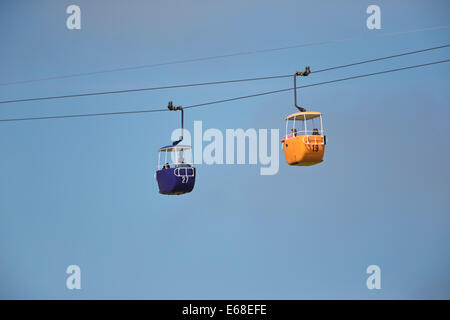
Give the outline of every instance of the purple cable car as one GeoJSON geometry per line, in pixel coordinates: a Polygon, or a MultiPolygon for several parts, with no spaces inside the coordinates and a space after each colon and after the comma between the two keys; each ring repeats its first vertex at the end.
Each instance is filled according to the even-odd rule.
{"type": "Polygon", "coordinates": [[[191,161],[189,161],[192,157],[192,148],[187,145],[178,145],[183,139],[184,117],[184,112],[182,106],[174,106],[171,100],[168,105],[168,109],[172,111],[181,111],[181,129],[182,134],[179,140],[175,141],[171,145],[163,147],[158,150],[158,166],[155,175],[159,188],[159,193],[167,195],[179,195],[191,192],[193,189],[195,184],[196,170],[191,161]],[[186,156],[188,161],[184,161],[186,156]],[[161,161],[164,159],[163,164],[161,161]]]}
{"type": "Polygon", "coordinates": [[[193,190],[195,183],[196,170],[192,163],[185,161],[185,155],[189,159],[192,153],[190,146],[182,145],[175,145],[177,146],[170,145],[159,149],[158,154],[158,169],[156,172],[156,177],[158,184],[160,193],[168,195],[179,195],[190,192],[193,190]]]}

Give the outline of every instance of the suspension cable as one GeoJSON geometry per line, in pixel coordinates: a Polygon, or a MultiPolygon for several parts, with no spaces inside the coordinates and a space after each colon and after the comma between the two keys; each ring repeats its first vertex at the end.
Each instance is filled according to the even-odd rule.
{"type": "Polygon", "coordinates": [[[365,35],[332,40],[327,40],[293,45],[281,47],[255,50],[240,52],[204,57],[194,58],[181,60],[177,60],[159,63],[144,65],[118,68],[89,72],[70,74],[27,80],[22,80],[0,83],[0,86],[5,86],[38,82],[62,79],[72,78],[86,76],[125,71],[137,70],[141,69],[158,67],[170,65],[181,64],[205,61],[227,58],[241,56],[266,53],[286,50],[307,47],[318,46],[336,43],[340,43],[358,40],[379,38],[414,33],[449,29],[450,25],[440,26],[417,29],[380,34],[375,35],[368,37],[365,35]]]}
{"type": "MultiPolygon", "coordinates": [[[[92,96],[116,94],[147,91],[152,91],[159,90],[180,88],[202,86],[215,85],[233,83],[253,81],[276,79],[292,77],[292,73],[287,75],[279,75],[260,77],[217,81],[197,83],[184,84],[153,87],[121,90],[86,93],[75,94],[56,96],[40,97],[0,101],[0,104],[5,104],[36,101],[61,99],[92,96]]],[[[450,47],[449,43],[444,45],[407,52],[402,53],[368,60],[365,60],[353,63],[331,67],[309,72],[312,73],[317,73],[364,64],[409,55],[450,47]]]]}
{"type": "MultiPolygon", "coordinates": [[[[0,122],[12,122],[34,120],[36,120],[70,118],[89,117],[105,116],[131,114],[152,113],[170,111],[167,109],[151,109],[149,110],[121,111],[119,112],[94,113],[84,114],[64,115],[22,118],[0,119],[0,122]]],[[[298,88],[305,88],[350,80],[389,73],[390,73],[433,65],[450,62],[450,59],[442,60],[422,64],[409,66],[395,69],[391,69],[377,72],[359,75],[343,78],[321,82],[297,87],[298,88]]],[[[211,105],[256,97],[278,93],[294,90],[294,88],[283,89],[270,91],[249,95],[225,99],[196,104],[183,107],[184,109],[188,109],[211,105]]]]}

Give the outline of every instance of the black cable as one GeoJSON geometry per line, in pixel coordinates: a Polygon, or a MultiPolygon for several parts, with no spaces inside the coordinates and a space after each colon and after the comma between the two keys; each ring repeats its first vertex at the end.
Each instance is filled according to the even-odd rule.
{"type": "Polygon", "coordinates": [[[142,69],[170,65],[204,61],[240,56],[264,53],[306,47],[323,45],[344,42],[365,39],[399,35],[427,31],[447,29],[450,28],[450,26],[439,26],[435,27],[432,27],[412,30],[380,34],[368,37],[365,35],[334,40],[330,40],[300,44],[282,47],[264,49],[220,55],[172,61],[160,63],[145,65],[119,68],[89,72],[63,75],[37,79],[14,81],[12,82],[0,83],[0,86],[5,86],[19,84],[23,84],[44,81],[63,79],[85,76],[116,72],[142,69]]]}
{"type": "MultiPolygon", "coordinates": [[[[381,74],[386,73],[390,73],[410,69],[437,64],[448,62],[450,62],[450,58],[446,60],[443,60],[429,63],[411,66],[394,69],[377,72],[366,74],[348,77],[334,80],[327,81],[311,84],[309,85],[297,86],[297,89],[305,88],[322,85],[344,81],[349,80],[367,77],[381,74]]],[[[283,89],[272,91],[265,92],[251,95],[234,98],[227,99],[214,101],[206,103],[199,104],[183,107],[186,109],[215,104],[237,100],[249,98],[266,95],[293,90],[295,88],[286,88],[288,89],[283,89]]]]}
{"type": "MultiPolygon", "coordinates": [[[[96,113],[87,114],[69,115],[38,117],[22,118],[0,119],[0,122],[12,122],[17,121],[38,120],[51,119],[70,118],[83,117],[100,116],[143,113],[158,112],[168,111],[168,109],[154,109],[152,110],[124,111],[120,112],[96,113]]],[[[344,78],[321,82],[297,87],[297,89],[310,87],[333,83],[349,80],[377,75],[422,67],[432,65],[443,63],[450,62],[450,59],[427,63],[394,69],[387,70],[344,78]]],[[[285,89],[275,90],[261,93],[214,101],[182,107],[185,109],[193,108],[215,104],[261,96],[293,90],[295,88],[287,88],[285,89]]]]}
{"type": "Polygon", "coordinates": [[[17,121],[38,120],[55,119],[68,118],[91,117],[101,116],[116,115],[132,114],[145,113],[161,112],[170,111],[167,109],[155,109],[151,110],[145,110],[129,111],[113,112],[97,113],[85,114],[63,115],[56,116],[34,117],[27,118],[5,119],[0,119],[0,122],[12,122],[17,121]]]}
{"type": "MultiPolygon", "coordinates": [[[[265,80],[291,77],[294,75],[290,74],[288,75],[280,75],[260,77],[218,81],[198,83],[185,84],[165,86],[144,88],[111,91],[88,93],[75,94],[58,96],[42,97],[21,99],[0,101],[0,104],[5,104],[23,102],[27,102],[45,100],[49,100],[80,97],[126,93],[148,91],[189,87],[213,85],[243,82],[265,80]]],[[[403,53],[387,56],[338,66],[313,71],[310,73],[318,73],[358,65],[404,56],[450,47],[450,44],[440,46],[422,49],[403,53]]]]}
{"type": "Polygon", "coordinates": [[[326,68],[310,72],[313,73],[318,73],[337,69],[349,67],[368,63],[384,60],[398,57],[410,55],[424,52],[429,51],[445,48],[450,46],[450,44],[418,50],[404,53],[397,54],[373,59],[366,60],[349,64],[326,68]]]}
{"type": "Polygon", "coordinates": [[[252,78],[242,79],[228,80],[218,81],[199,83],[185,84],[165,86],[133,89],[100,92],[88,93],[75,94],[69,95],[56,96],[44,97],[31,98],[12,100],[0,101],[0,104],[4,104],[21,102],[25,102],[45,100],[50,100],[68,98],[81,97],[102,95],[115,94],[135,92],[146,91],[150,91],[168,89],[180,88],[213,85],[231,83],[252,81],[265,80],[279,78],[283,78],[293,76],[291,75],[280,75],[276,76],[272,76],[252,78]]]}

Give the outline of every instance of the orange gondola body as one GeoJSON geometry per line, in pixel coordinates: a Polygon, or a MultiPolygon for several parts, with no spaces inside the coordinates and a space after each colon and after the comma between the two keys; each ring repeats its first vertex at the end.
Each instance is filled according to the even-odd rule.
{"type": "Polygon", "coordinates": [[[282,143],[286,161],[289,165],[298,166],[311,166],[322,162],[324,156],[326,141],[326,137],[324,134],[322,123],[322,114],[319,112],[300,112],[290,115],[286,119],[286,135],[281,141],[282,143]],[[320,129],[315,127],[314,120],[319,120],[320,125],[320,129]],[[309,131],[307,124],[310,120],[312,122],[309,131]],[[297,131],[296,124],[300,123],[301,127],[297,131]],[[288,135],[288,132],[291,122],[292,126],[288,135]]]}

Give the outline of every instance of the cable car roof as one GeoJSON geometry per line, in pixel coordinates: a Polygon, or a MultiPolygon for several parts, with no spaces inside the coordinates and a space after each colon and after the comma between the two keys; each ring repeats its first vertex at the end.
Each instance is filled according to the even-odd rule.
{"type": "Polygon", "coordinates": [[[157,151],[162,152],[171,152],[180,151],[191,150],[191,146],[185,145],[180,145],[172,146],[174,145],[170,145],[168,146],[162,147],[157,151]]]}
{"type": "Polygon", "coordinates": [[[291,120],[302,121],[306,119],[307,120],[313,119],[321,116],[321,113],[319,112],[298,112],[293,114],[292,114],[287,117],[286,116],[286,120],[291,120]]]}

